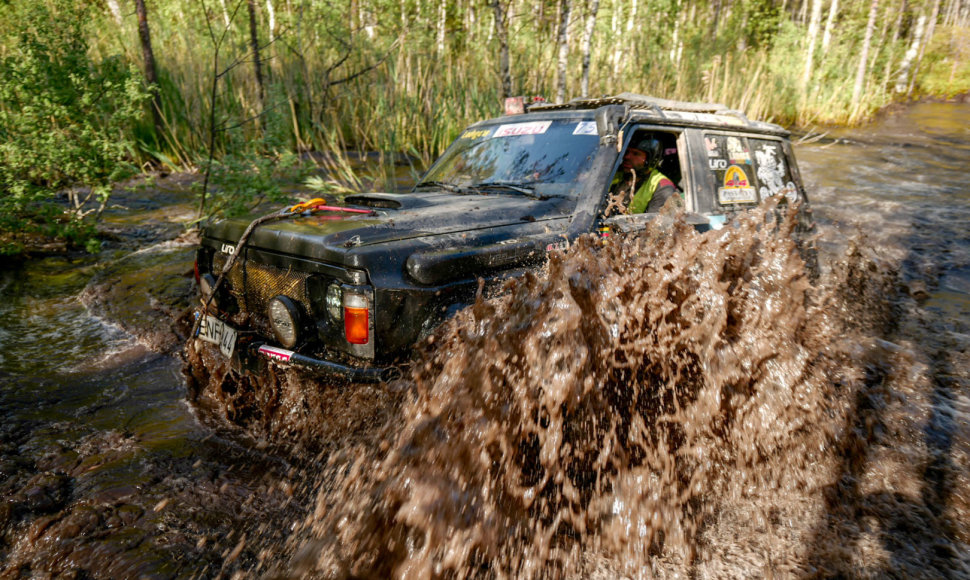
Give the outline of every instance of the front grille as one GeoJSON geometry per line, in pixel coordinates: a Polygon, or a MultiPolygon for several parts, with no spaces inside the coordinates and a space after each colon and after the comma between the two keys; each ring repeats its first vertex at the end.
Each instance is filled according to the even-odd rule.
{"type": "MultiPolygon", "coordinates": [[[[228,285],[228,289],[238,302],[243,319],[248,319],[253,328],[272,336],[272,332],[267,315],[267,308],[270,300],[277,295],[285,295],[307,308],[308,304],[306,281],[309,276],[306,272],[280,268],[238,258],[223,283],[228,285]]],[[[221,272],[228,258],[225,254],[217,254],[213,259],[213,269],[215,273],[221,272]]]]}

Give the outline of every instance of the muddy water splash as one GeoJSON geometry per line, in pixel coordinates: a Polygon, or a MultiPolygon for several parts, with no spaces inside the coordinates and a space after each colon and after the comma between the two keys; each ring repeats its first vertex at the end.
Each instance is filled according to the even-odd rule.
{"type": "MultiPolygon", "coordinates": [[[[777,222],[770,207],[740,218],[733,228],[702,234],[669,215],[655,222],[644,236],[619,240],[604,246],[589,238],[551,260],[547,273],[514,282],[505,297],[476,304],[436,333],[413,377],[412,396],[380,433],[378,446],[358,446],[333,455],[320,488],[316,510],[291,540],[293,574],[416,577],[440,576],[557,577],[594,572],[640,576],[690,570],[732,575],[819,572],[818,563],[849,573],[877,569],[881,562],[840,562],[824,551],[840,543],[840,531],[825,527],[826,513],[841,508],[840,468],[865,460],[873,433],[857,434],[858,399],[879,399],[868,387],[887,384],[891,371],[873,362],[896,359],[904,374],[916,368],[901,347],[865,338],[888,331],[894,316],[894,275],[874,257],[853,246],[818,287],[812,287],[791,236],[792,219],[777,222]]],[[[943,540],[944,548],[914,545],[916,555],[956,552],[943,540]]],[[[920,431],[914,416],[907,437],[920,431]]],[[[878,429],[869,416],[862,423],[871,431],[878,429]]],[[[864,473],[851,474],[857,488],[864,473]]]]}

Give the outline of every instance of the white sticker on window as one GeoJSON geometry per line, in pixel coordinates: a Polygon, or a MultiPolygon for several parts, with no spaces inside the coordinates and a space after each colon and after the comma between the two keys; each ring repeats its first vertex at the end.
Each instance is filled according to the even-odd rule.
{"type": "Polygon", "coordinates": [[[596,135],[598,134],[595,121],[583,121],[579,122],[577,126],[573,132],[573,135],[596,135]]]}
{"type": "Polygon", "coordinates": [[[542,134],[546,132],[551,125],[551,121],[544,121],[540,122],[532,122],[503,125],[501,124],[492,137],[501,137],[542,134]]]}
{"type": "Polygon", "coordinates": [[[786,170],[784,160],[780,158],[777,145],[765,144],[761,149],[756,151],[755,154],[758,165],[757,175],[762,185],[762,196],[765,197],[779,193],[785,188],[785,176],[786,170]]]}
{"type": "Polygon", "coordinates": [[[750,155],[748,151],[744,146],[739,138],[735,137],[728,137],[727,142],[727,148],[729,155],[731,164],[737,164],[741,163],[746,164],[750,164],[750,155]]]}

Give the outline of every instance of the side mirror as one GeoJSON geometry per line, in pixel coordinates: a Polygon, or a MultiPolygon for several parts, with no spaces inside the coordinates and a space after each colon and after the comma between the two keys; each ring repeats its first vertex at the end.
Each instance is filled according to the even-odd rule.
{"type": "Polygon", "coordinates": [[[622,122],[629,114],[629,107],[626,105],[606,105],[597,109],[595,115],[597,130],[600,140],[601,145],[611,145],[617,143],[620,129],[622,122]]]}

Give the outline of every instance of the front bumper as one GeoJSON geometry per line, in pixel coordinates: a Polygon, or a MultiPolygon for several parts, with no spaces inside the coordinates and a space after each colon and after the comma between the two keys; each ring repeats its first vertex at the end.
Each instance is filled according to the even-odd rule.
{"type": "Polygon", "coordinates": [[[258,342],[248,345],[249,354],[273,361],[278,364],[295,366],[317,372],[327,377],[341,379],[351,382],[372,383],[385,382],[400,378],[401,372],[398,367],[379,367],[375,366],[363,367],[357,367],[353,366],[308,356],[292,351],[258,342]]]}

